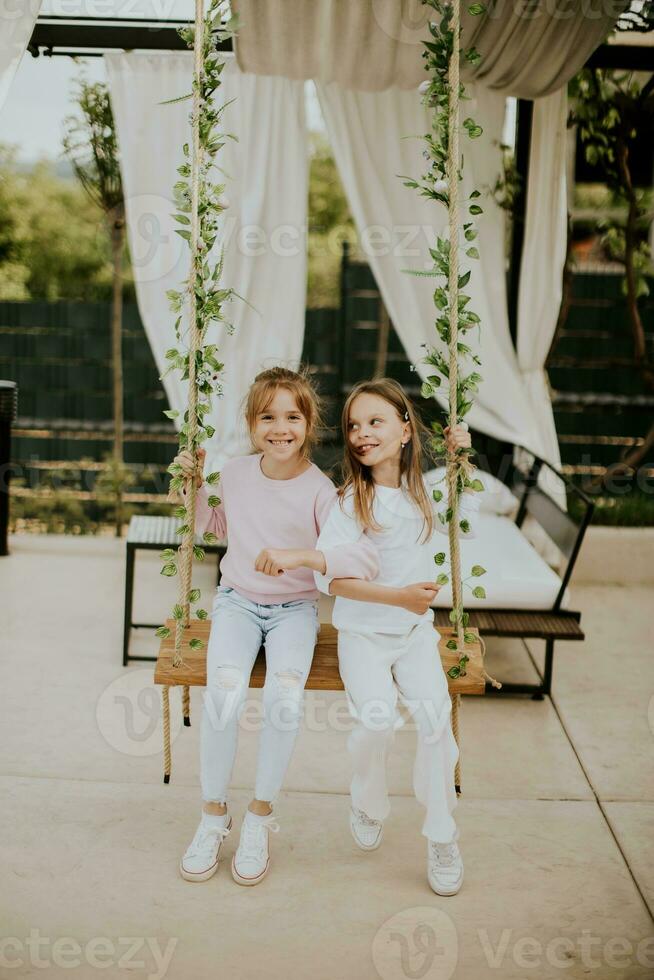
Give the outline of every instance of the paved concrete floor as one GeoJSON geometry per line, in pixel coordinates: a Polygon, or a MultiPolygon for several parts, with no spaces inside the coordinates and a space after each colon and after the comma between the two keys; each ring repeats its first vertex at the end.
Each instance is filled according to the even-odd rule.
{"type": "MultiPolygon", "coordinates": [[[[159,698],[149,663],[121,667],[123,541],[16,536],[10,557],[0,560],[3,666],[0,843],[2,870],[0,977],[141,977],[323,980],[420,977],[463,980],[537,977],[654,978],[654,666],[651,634],[652,582],[573,584],[573,605],[582,610],[587,639],[583,644],[557,644],[552,700],[466,698],[462,708],[463,793],[456,810],[467,877],[458,896],[439,899],[427,887],[420,809],[412,795],[411,770],[415,734],[409,727],[400,731],[388,766],[393,807],[381,849],[369,855],[356,850],[347,827],[349,769],[345,746],[349,722],[342,694],[308,693],[305,722],[276,813],[282,829],[273,839],[273,868],[257,889],[238,888],[228,866],[238,835],[228,838],[220,872],[208,882],[193,886],[180,879],[176,867],[199,816],[198,761],[200,690],[193,690],[193,728],[182,729],[177,691],[173,699],[173,771],[171,785],[162,784],[159,698]]],[[[137,563],[136,617],[159,622],[173,603],[176,584],[159,576],[157,556],[142,554],[137,563]]],[[[494,640],[489,643],[488,670],[502,680],[531,679],[542,658],[541,644],[494,640]]],[[[254,779],[257,693],[241,738],[234,782],[233,809],[237,829],[254,779]]],[[[151,635],[134,634],[132,653],[153,653],[156,644],[151,635]]],[[[214,566],[198,569],[194,584],[212,590],[214,566]]]]}

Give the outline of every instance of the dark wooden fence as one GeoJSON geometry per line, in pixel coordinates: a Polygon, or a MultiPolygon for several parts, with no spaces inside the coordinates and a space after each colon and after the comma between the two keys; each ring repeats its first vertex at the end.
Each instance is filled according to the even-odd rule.
{"type": "MultiPolygon", "coordinates": [[[[26,485],[37,485],[43,471],[81,459],[86,488],[91,490],[101,460],[111,446],[110,312],[108,304],[61,302],[0,303],[0,376],[19,383],[19,417],[14,428],[12,459],[21,466],[26,485]]],[[[548,363],[562,456],[567,471],[582,476],[599,472],[642,439],[652,423],[654,403],[633,364],[632,345],[618,276],[577,274],[569,316],[548,363]]],[[[318,462],[329,466],[340,454],[338,423],[343,397],[355,381],[383,372],[398,379],[419,402],[426,421],[439,415],[436,405],[420,400],[418,378],[411,369],[398,338],[384,311],[374,279],[367,265],[343,262],[341,309],[308,310],[303,358],[311,367],[325,401],[329,429],[318,462]]],[[[124,311],[125,459],[134,466],[139,481],[133,489],[146,494],[162,492],[165,470],[177,446],[174,428],[161,412],[167,407],[163,390],[136,306],[127,304],[124,311]]],[[[479,434],[474,446],[491,461],[500,457],[507,447],[479,434]]],[[[650,346],[654,346],[654,308],[648,298],[641,304],[650,346]]],[[[654,471],[654,458],[643,462],[646,473],[654,471]]]]}

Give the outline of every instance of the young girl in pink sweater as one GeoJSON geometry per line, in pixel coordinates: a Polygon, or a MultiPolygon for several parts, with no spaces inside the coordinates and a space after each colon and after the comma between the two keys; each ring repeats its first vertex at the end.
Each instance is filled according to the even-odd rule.
{"type": "MultiPolygon", "coordinates": [[[[318,629],[317,598],[313,567],[331,578],[374,578],[379,570],[374,545],[355,527],[349,541],[339,540],[337,547],[316,554],[316,540],[338,495],[332,483],[310,459],[320,421],[317,395],[305,377],[281,367],[259,373],[248,394],[245,416],[255,454],[229,460],[222,469],[219,483],[209,489],[202,483],[203,450],[199,450],[200,472],[194,473],[197,482],[196,531],[213,531],[221,540],[228,536],[228,549],[221,563],[221,578],[211,613],[212,622],[207,654],[207,682],[201,726],[201,782],[203,805],[200,824],[180,863],[180,872],[187,881],[205,881],[217,871],[220,848],[232,822],[227,810],[228,790],[237,748],[238,716],[248,690],[251,672],[261,645],[265,645],[267,670],[263,696],[263,726],[260,736],[255,789],[242,826],[239,845],[231,866],[235,882],[251,886],[261,881],[269,868],[269,831],[278,831],[271,808],[280,790],[292,754],[301,715],[304,688],[311,665],[318,629]],[[280,575],[273,558],[277,549],[296,548],[296,567],[287,566],[280,575]],[[305,555],[310,554],[312,568],[300,567],[305,555]]],[[[193,458],[188,450],[174,457],[186,478],[193,478],[193,458]]]]}

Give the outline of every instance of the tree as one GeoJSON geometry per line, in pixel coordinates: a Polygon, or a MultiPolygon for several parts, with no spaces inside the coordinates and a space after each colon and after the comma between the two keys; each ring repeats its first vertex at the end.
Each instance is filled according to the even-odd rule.
{"type": "Polygon", "coordinates": [[[635,362],[648,389],[654,392],[654,366],[649,360],[644,329],[639,308],[639,298],[650,293],[645,274],[651,263],[650,249],[643,232],[651,219],[649,212],[649,193],[638,189],[634,184],[631,159],[639,127],[646,121],[649,130],[654,122],[654,75],[644,85],[633,73],[602,69],[582,69],[572,80],[570,90],[573,106],[568,121],[569,126],[577,125],[587,161],[598,167],[607,186],[617,203],[627,207],[624,225],[613,222],[605,224],[604,242],[614,257],[624,265],[625,275],[623,285],[631,327],[635,362]]]}
{"type": "Polygon", "coordinates": [[[121,536],[123,520],[122,497],[123,488],[129,481],[129,472],[125,466],[123,456],[123,427],[122,316],[123,257],[125,244],[125,208],[114,120],[107,86],[101,83],[89,83],[83,76],[78,83],[77,100],[82,117],[70,116],[64,120],[64,149],[82,186],[88,195],[101,209],[105,216],[111,239],[113,271],[112,310],[111,323],[114,436],[113,455],[107,459],[107,466],[101,482],[115,494],[116,509],[115,516],[116,536],[121,536]]]}

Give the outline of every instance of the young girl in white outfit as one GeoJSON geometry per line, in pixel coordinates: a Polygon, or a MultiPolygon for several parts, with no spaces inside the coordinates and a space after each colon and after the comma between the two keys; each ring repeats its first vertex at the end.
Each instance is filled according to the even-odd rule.
{"type": "MultiPolygon", "coordinates": [[[[318,628],[316,585],[311,571],[299,562],[313,548],[333,506],[337,507],[335,486],[309,459],[320,422],[317,395],[306,378],[283,368],[273,368],[258,375],[247,396],[246,418],[255,454],[229,460],[222,468],[219,482],[208,490],[202,482],[203,450],[199,454],[196,530],[228,537],[228,549],[221,563],[221,580],[213,605],[207,657],[207,681],[201,728],[201,782],[203,805],[200,824],[180,864],[181,875],[188,881],[205,881],[217,871],[220,847],[232,824],[227,809],[228,792],[237,746],[238,720],[248,689],[251,672],[261,645],[266,648],[266,677],[263,693],[263,725],[260,736],[254,796],[246,813],[232,867],[233,880],[242,885],[257,885],[269,868],[269,832],[279,829],[271,813],[292,754],[301,715],[303,691],[311,665],[318,628]],[[297,548],[298,564],[278,576],[268,551],[291,544],[297,548]]],[[[361,533],[344,549],[325,550],[314,567],[329,576],[374,577],[379,567],[373,544],[361,533]]],[[[174,458],[186,478],[193,478],[193,456],[186,450],[174,458]]]]}
{"type": "MultiPolygon", "coordinates": [[[[439,653],[431,603],[440,588],[434,581],[434,553],[443,549],[434,540],[434,532],[449,533],[435,511],[447,509],[447,493],[443,487],[443,505],[437,508],[422,475],[421,425],[400,385],[389,379],[358,383],[348,397],[343,412],[346,481],[340,491],[340,506],[334,507],[318,539],[316,556],[349,542],[360,529],[377,545],[380,569],[375,582],[353,581],[315,572],[320,589],[337,596],[332,620],[338,631],[339,666],[351,713],[357,722],[347,741],[353,765],[350,824],[357,846],[372,851],[381,844],[383,823],[390,810],[386,781],[386,758],[396,730],[403,723],[397,712],[398,696],[409,706],[418,731],[414,776],[415,797],[427,808],[422,831],[428,842],[428,880],[433,890],[442,895],[455,895],[462,883],[463,865],[457,842],[459,834],[452,814],[457,804],[454,781],[458,750],[451,726],[451,700],[439,653]]],[[[463,492],[460,499],[460,534],[474,537],[474,516],[480,507],[475,492],[463,492]]],[[[445,433],[449,451],[470,447],[470,436],[462,424],[445,433]]],[[[285,558],[277,556],[279,567],[285,567],[285,558]]],[[[292,552],[287,561],[295,562],[292,552]]]]}

